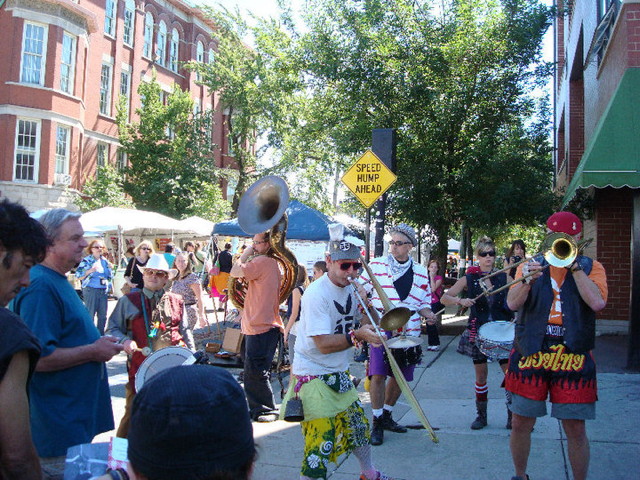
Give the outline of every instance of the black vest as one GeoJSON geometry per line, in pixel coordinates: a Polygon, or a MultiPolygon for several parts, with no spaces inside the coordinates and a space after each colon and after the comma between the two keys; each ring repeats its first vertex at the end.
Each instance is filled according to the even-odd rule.
{"type": "MultiPolygon", "coordinates": [[[[530,293],[520,312],[515,331],[515,346],[523,356],[528,356],[540,351],[542,348],[551,307],[554,299],[549,268],[543,270],[543,275],[532,284],[530,293]]],[[[560,296],[564,334],[564,344],[574,353],[583,354],[593,349],[595,344],[595,313],[584,301],[579,293],[572,273],[568,271],[560,290],[560,296]]],[[[577,260],[587,276],[591,272],[593,264],[592,259],[578,255],[577,260]]],[[[541,257],[535,257],[543,266],[549,264],[541,257]]]]}
{"type": "MultiPolygon", "coordinates": [[[[472,318],[477,318],[476,326],[478,327],[490,321],[511,321],[513,314],[506,305],[506,301],[507,289],[489,297],[485,296],[479,298],[471,308],[468,327],[470,327],[472,318]]],[[[467,296],[472,299],[484,292],[479,284],[480,279],[482,278],[480,274],[473,273],[466,275],[467,285],[467,296]]],[[[496,275],[490,279],[493,286],[494,290],[506,284],[507,274],[503,272],[496,275]]]]}

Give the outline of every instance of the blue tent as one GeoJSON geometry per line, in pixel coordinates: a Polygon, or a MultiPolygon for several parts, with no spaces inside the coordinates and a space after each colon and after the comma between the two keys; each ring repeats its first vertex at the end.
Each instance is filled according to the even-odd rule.
{"type": "MultiPolygon", "coordinates": [[[[329,237],[327,225],[331,223],[336,223],[322,213],[296,200],[291,200],[286,211],[288,219],[287,239],[296,240],[329,241],[329,237]]],[[[225,222],[216,223],[211,234],[245,237],[253,236],[244,232],[240,227],[236,218],[225,222]]],[[[345,234],[354,235],[354,233],[345,227],[345,234]]]]}

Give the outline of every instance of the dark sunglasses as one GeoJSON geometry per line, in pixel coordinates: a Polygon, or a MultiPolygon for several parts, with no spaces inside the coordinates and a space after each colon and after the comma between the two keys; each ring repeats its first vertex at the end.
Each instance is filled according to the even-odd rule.
{"type": "Polygon", "coordinates": [[[489,256],[494,257],[496,256],[496,252],[494,251],[486,251],[488,252],[484,252],[478,253],[478,256],[483,257],[489,256]]]}
{"type": "Polygon", "coordinates": [[[151,248],[145,247],[141,247],[140,250],[144,250],[149,251],[151,250],[151,248]]]}
{"type": "Polygon", "coordinates": [[[340,264],[340,269],[344,271],[347,271],[352,266],[354,270],[358,270],[362,267],[362,263],[358,262],[346,262],[340,264]]]}
{"type": "Polygon", "coordinates": [[[103,249],[106,247],[98,246],[93,246],[92,249],[103,249]]]}
{"type": "Polygon", "coordinates": [[[400,246],[412,244],[412,242],[408,241],[393,241],[393,240],[388,242],[390,246],[400,246]]]}
{"type": "Polygon", "coordinates": [[[157,271],[146,269],[145,268],[144,275],[160,277],[167,277],[168,275],[168,273],[163,271],[157,271]]]}

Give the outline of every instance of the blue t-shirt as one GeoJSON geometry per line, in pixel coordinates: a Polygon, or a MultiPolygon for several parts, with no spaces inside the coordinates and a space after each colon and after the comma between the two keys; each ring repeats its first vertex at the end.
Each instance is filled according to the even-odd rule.
{"type": "MultiPolygon", "coordinates": [[[[59,371],[34,373],[29,387],[32,436],[39,455],[45,457],[66,455],[67,448],[74,445],[91,442],[95,435],[113,429],[114,425],[106,365],[100,362],[89,362],[59,371]]],[[[24,320],[42,345],[41,358],[50,355],[57,348],[71,348],[96,342],[100,335],[83,303],[65,276],[43,265],[36,265],[30,271],[31,285],[20,292],[12,302],[12,310],[24,320]]]]}

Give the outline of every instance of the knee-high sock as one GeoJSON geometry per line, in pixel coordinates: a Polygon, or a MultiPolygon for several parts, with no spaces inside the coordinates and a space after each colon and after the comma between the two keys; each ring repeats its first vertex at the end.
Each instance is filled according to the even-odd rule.
{"type": "Polygon", "coordinates": [[[476,400],[486,402],[488,399],[488,387],[486,383],[484,384],[480,384],[476,383],[475,388],[476,400]]]}
{"type": "Polygon", "coordinates": [[[375,468],[372,463],[371,452],[371,445],[366,445],[364,446],[355,448],[353,452],[360,464],[361,472],[368,478],[375,478],[377,473],[375,468]]]}

